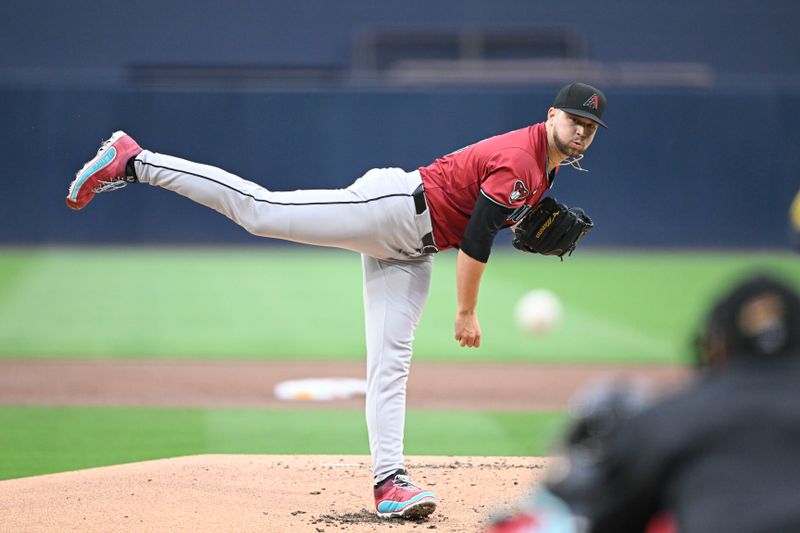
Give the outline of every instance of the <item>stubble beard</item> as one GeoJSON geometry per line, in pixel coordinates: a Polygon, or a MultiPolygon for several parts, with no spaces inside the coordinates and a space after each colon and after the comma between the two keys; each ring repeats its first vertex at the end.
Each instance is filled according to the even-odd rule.
{"type": "Polygon", "coordinates": [[[553,130],[553,137],[554,143],[557,149],[563,154],[569,157],[575,157],[583,153],[583,150],[578,149],[571,147],[566,143],[562,142],[559,136],[557,131],[554,125],[553,130]]]}

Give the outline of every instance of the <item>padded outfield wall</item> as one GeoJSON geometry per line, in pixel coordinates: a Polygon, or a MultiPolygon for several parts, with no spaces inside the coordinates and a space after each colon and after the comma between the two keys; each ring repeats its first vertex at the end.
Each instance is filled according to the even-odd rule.
{"type": "MultiPolygon", "coordinates": [[[[187,91],[87,89],[0,88],[3,208],[0,212],[0,243],[41,244],[130,243],[177,243],[204,244],[261,242],[213,212],[170,193],[141,186],[105,195],[78,215],[64,207],[64,197],[73,173],[95,152],[99,141],[116,129],[125,129],[149,149],[217,165],[276,190],[346,186],[372,166],[396,166],[411,169],[476,140],[542,120],[556,88],[507,90],[429,90],[187,91]]],[[[694,90],[608,90],[607,130],[600,131],[585,161],[587,175],[567,169],[559,173],[553,193],[563,201],[585,207],[598,226],[587,240],[586,246],[663,246],[788,247],[788,208],[800,182],[800,129],[800,93],[787,88],[694,90]]]]}

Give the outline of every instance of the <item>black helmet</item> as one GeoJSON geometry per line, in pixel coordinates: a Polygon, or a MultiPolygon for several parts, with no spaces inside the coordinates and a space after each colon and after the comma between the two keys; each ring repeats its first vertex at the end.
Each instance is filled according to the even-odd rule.
{"type": "Polygon", "coordinates": [[[800,299],[796,291],[789,285],[768,274],[759,273],[746,278],[717,300],[710,310],[704,326],[696,340],[696,361],[699,366],[713,365],[735,358],[764,358],[777,356],[800,355],[800,299]]]}

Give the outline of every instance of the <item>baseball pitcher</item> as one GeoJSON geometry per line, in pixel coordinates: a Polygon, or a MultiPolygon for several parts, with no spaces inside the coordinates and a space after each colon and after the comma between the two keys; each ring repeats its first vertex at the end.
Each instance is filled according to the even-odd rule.
{"type": "Polygon", "coordinates": [[[570,208],[544,195],[552,186],[560,165],[569,164],[582,171],[579,162],[602,122],[607,99],[599,89],[578,82],[560,89],[543,122],[480,141],[410,172],[397,168],[374,168],[345,189],[274,192],[223,170],[143,149],[127,134],[119,130],[103,143],[96,155],[79,170],[67,193],[67,205],[76,211],[83,208],[99,193],[117,189],[129,183],[142,183],[171,190],[223,214],[254,235],[355,251],[362,255],[367,355],[366,417],[371,450],[376,510],[381,517],[424,517],[436,510],[436,495],[413,484],[404,468],[403,446],[406,385],[412,353],[412,340],[428,295],[434,253],[457,248],[457,299],[453,337],[463,347],[479,347],[482,335],[476,311],[479,286],[495,235],[503,228],[513,228],[515,248],[528,252],[562,257],[572,252],[576,243],[593,225],[582,209],[570,208]]]}

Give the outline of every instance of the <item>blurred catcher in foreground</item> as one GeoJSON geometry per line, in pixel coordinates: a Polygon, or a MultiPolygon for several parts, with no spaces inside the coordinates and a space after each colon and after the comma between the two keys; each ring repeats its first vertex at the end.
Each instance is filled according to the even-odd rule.
{"type": "Polygon", "coordinates": [[[712,306],[696,344],[696,360],[699,370],[696,381],[681,392],[652,403],[636,388],[605,387],[586,394],[565,437],[563,454],[552,467],[547,480],[514,516],[496,521],[489,529],[489,533],[556,532],[621,533],[800,532],[800,402],[796,401],[800,383],[800,299],[794,289],[771,276],[755,275],[739,283],[712,306]]]}

